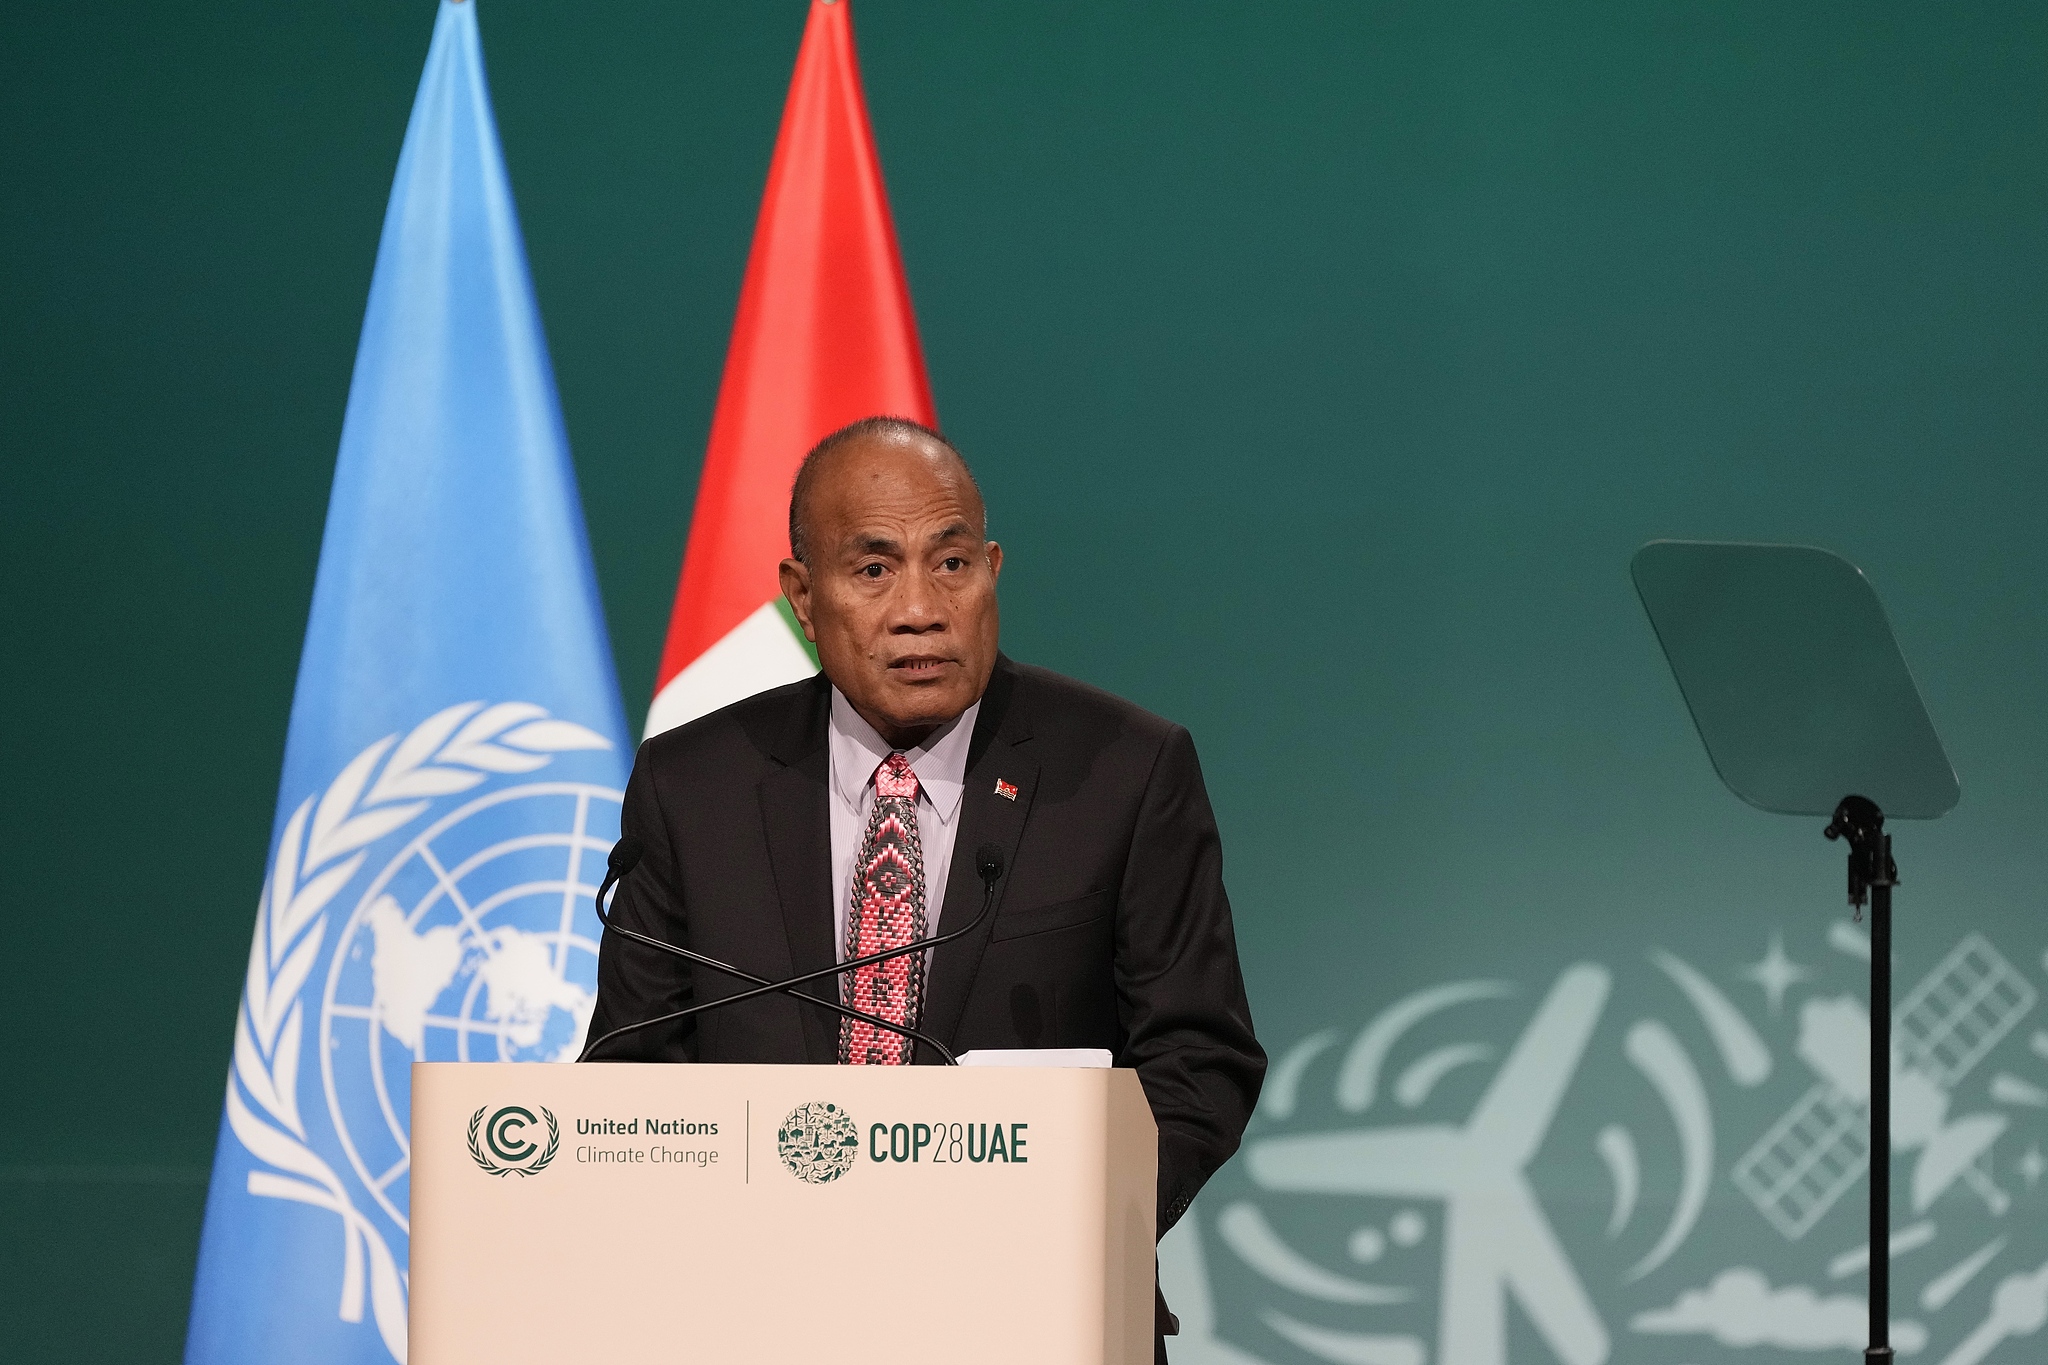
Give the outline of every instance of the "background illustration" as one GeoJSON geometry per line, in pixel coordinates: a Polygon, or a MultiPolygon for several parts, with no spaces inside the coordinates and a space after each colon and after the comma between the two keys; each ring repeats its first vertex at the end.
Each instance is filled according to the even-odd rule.
{"type": "MultiPolygon", "coordinates": [[[[1948,818],[1897,826],[1900,1024],[1894,1340],[1934,1365],[2038,1359],[2048,1316],[2048,748],[2044,436],[2048,436],[2048,21],[2036,7],[1324,4],[861,4],[861,65],[941,422],[974,463],[1004,548],[1005,649],[1126,695],[1192,729],[1221,824],[1252,1005],[1276,1066],[1248,1141],[1165,1250],[1169,1289],[1191,1330],[1174,1359],[1286,1365],[1723,1365],[1847,1358],[1862,1323],[1858,1054],[1868,944],[1845,911],[1841,852],[1809,822],[1749,810],[1714,778],[1628,581],[1628,555],[1653,536],[1811,541],[1859,562],[1881,595],[1964,788],[1948,818]]],[[[350,365],[431,5],[12,6],[0,20],[0,630],[5,850],[7,1123],[0,1125],[0,1355],[81,1361],[167,1359],[178,1350],[350,365]]],[[[629,715],[641,725],[802,4],[561,6],[478,0],[495,106],[552,354],[629,715]]]]}

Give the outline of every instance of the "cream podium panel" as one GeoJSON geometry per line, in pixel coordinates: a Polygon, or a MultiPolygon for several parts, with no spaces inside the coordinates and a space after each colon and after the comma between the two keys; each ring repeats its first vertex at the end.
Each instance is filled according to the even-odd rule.
{"type": "Polygon", "coordinates": [[[1039,1365],[1141,1365],[1152,1360],[1156,1130],[1134,1071],[1109,1069],[416,1063],[412,1083],[411,1365],[831,1361],[836,1365],[1011,1362],[1039,1365]]]}

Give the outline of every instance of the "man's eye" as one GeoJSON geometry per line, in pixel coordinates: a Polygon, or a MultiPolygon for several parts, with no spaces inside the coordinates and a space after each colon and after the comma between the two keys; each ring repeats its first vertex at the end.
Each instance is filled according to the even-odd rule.
{"type": "Polygon", "coordinates": [[[871,579],[877,579],[884,575],[884,566],[878,563],[871,563],[860,567],[858,571],[861,575],[871,579]]]}
{"type": "Polygon", "coordinates": [[[950,571],[957,571],[965,567],[966,562],[962,557],[954,556],[943,561],[942,567],[950,571]]]}

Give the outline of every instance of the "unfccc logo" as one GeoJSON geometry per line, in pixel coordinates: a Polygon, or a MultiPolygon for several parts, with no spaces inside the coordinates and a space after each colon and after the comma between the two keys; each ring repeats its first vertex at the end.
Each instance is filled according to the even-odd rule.
{"type": "Polygon", "coordinates": [[[468,1124],[468,1149],[480,1169],[497,1176],[517,1174],[523,1177],[539,1173],[553,1161],[559,1149],[559,1129],[553,1113],[540,1107],[538,1119],[532,1111],[516,1105],[499,1108],[484,1119],[489,1106],[479,1107],[468,1124]],[[544,1124],[546,1139],[544,1146],[537,1138],[544,1124]]]}

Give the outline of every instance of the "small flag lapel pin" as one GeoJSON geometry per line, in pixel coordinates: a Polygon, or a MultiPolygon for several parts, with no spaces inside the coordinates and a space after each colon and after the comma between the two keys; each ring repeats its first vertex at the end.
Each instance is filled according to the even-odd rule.
{"type": "Polygon", "coordinates": [[[1005,780],[998,778],[995,784],[995,794],[1007,800],[1015,801],[1019,789],[1013,784],[1005,780]]]}

